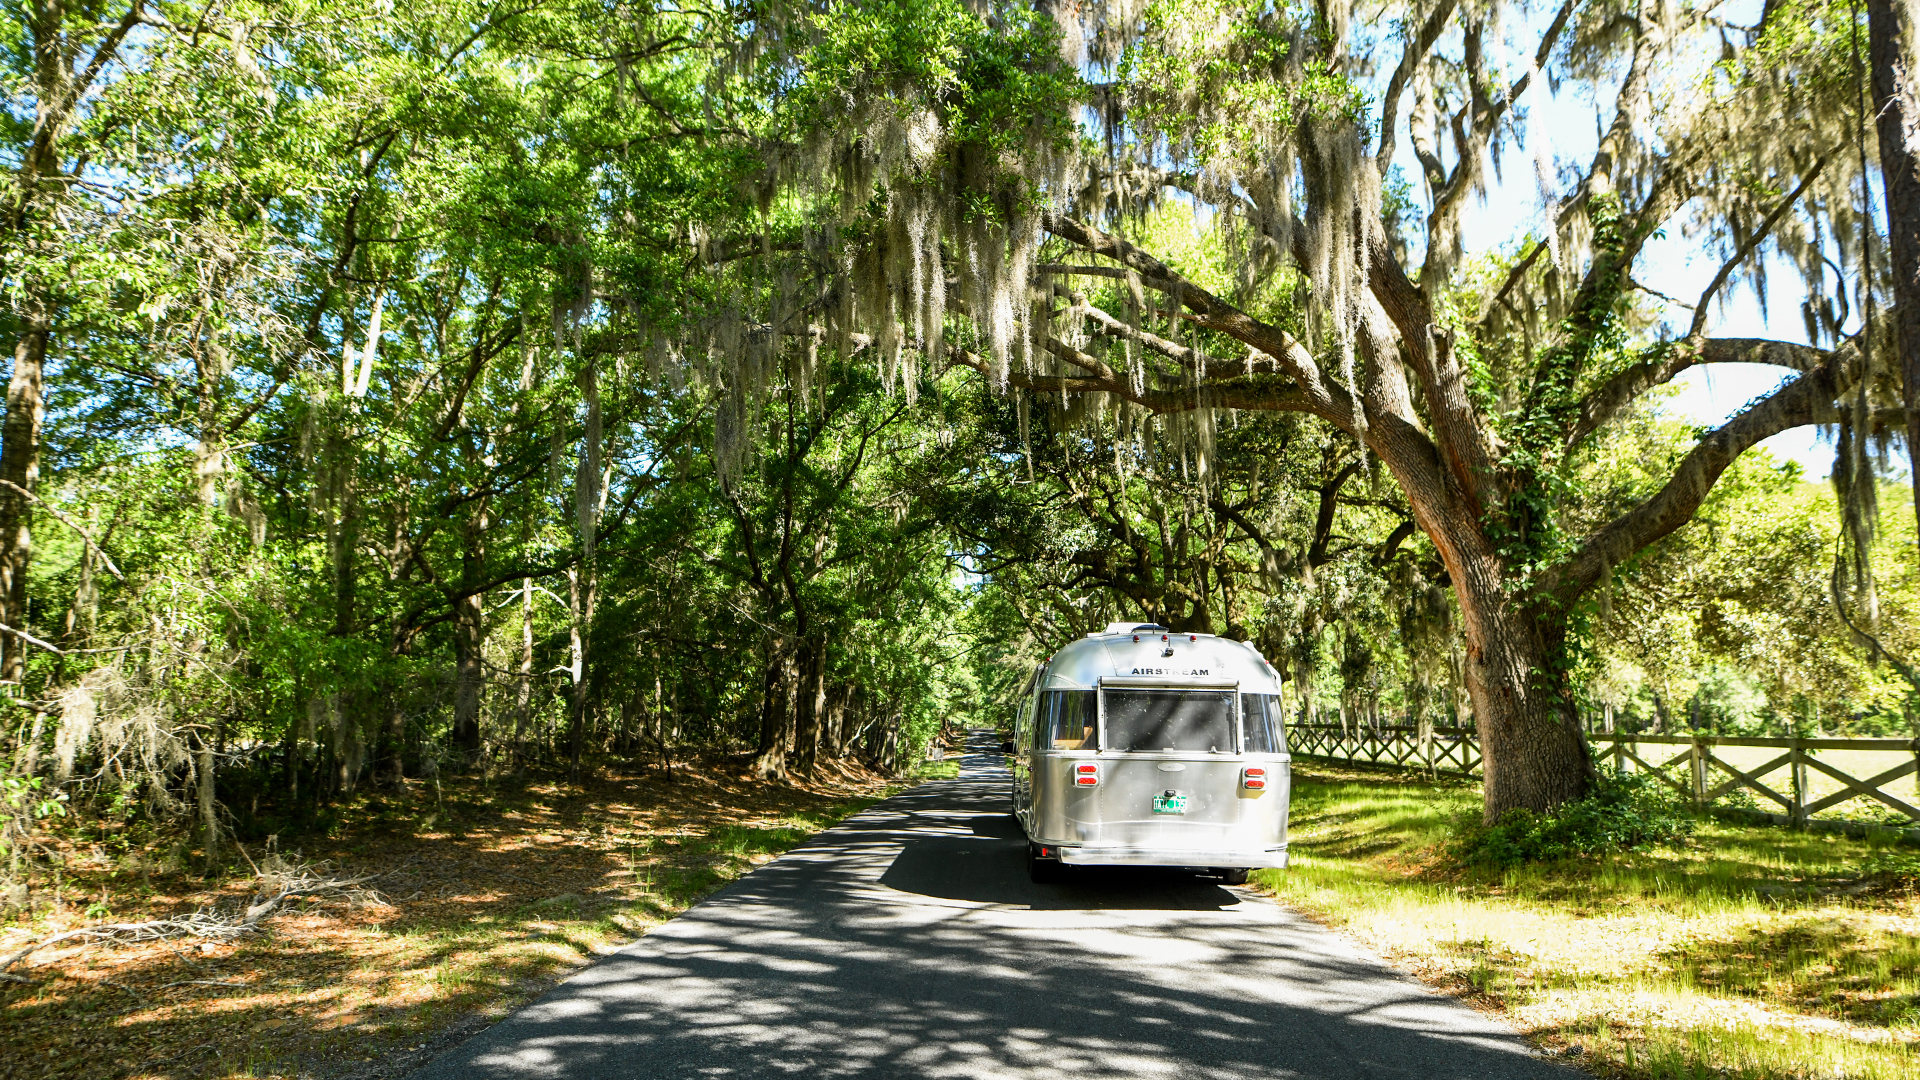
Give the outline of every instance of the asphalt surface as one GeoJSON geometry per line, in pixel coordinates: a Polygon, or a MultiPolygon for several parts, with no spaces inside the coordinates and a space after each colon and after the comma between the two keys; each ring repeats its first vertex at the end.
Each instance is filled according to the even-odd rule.
{"type": "Polygon", "coordinates": [[[1027,881],[1018,826],[1008,814],[1006,770],[989,737],[977,737],[958,780],[933,782],[879,804],[750,874],[412,1074],[412,1080],[679,1078],[683,1077],[1372,1078],[1575,1080],[1582,1074],[1536,1057],[1511,1031],[1452,999],[1437,995],[1272,901],[1189,874],[1129,868],[1079,868],[1068,884],[1037,886],[1027,881]]]}

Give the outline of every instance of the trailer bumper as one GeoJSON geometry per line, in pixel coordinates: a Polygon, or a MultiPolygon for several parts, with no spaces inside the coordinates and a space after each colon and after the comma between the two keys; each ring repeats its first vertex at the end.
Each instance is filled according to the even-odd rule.
{"type": "Polygon", "coordinates": [[[1210,868],[1285,868],[1288,864],[1287,847],[1264,849],[1212,851],[1144,849],[1131,847],[1047,844],[1057,851],[1059,860],[1067,865],[1100,865],[1210,868]]]}

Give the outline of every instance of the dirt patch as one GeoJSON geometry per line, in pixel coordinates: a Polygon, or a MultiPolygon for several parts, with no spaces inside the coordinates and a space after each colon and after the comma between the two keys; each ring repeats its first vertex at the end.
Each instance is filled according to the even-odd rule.
{"type": "MultiPolygon", "coordinates": [[[[547,778],[413,782],[360,797],[341,807],[336,819],[355,826],[277,843],[349,875],[373,875],[378,901],[303,903],[264,922],[265,931],[231,944],[181,940],[132,945],[88,944],[47,949],[12,970],[31,981],[0,983],[0,1077],[384,1077],[400,1075],[547,988],[597,955],[636,937],[742,873],[900,786],[862,769],[825,768],[811,783],[757,783],[737,756],[677,766],[672,777],[599,774],[575,785],[547,778]]],[[[129,921],[244,904],[251,894],[250,874],[215,882],[184,874],[157,875],[88,864],[85,848],[70,851],[55,910],[0,929],[0,955],[49,932],[102,920],[129,921]]]]}

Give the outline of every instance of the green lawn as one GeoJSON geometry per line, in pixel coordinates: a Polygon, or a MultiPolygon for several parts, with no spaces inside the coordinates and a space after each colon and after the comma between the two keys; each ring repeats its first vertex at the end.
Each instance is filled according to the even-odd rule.
{"type": "Polygon", "coordinates": [[[1920,853],[1831,836],[1705,822],[1686,846],[1504,872],[1468,874],[1452,866],[1441,851],[1453,821],[1478,811],[1479,790],[1470,784],[1295,764],[1290,869],[1256,872],[1256,880],[1287,902],[1338,927],[1424,977],[1501,1008],[1536,1041],[1601,1074],[1647,1077],[1920,1077],[1913,1048],[1920,1037],[1920,925],[1910,880],[1888,871],[1920,866],[1920,853]]]}

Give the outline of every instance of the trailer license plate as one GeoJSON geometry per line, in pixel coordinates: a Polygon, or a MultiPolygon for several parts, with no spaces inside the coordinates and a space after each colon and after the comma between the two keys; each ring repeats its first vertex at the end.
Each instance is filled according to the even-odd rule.
{"type": "Polygon", "coordinates": [[[1157,814],[1183,814],[1187,806],[1188,795],[1173,791],[1168,791],[1154,797],[1153,812],[1157,814]]]}

